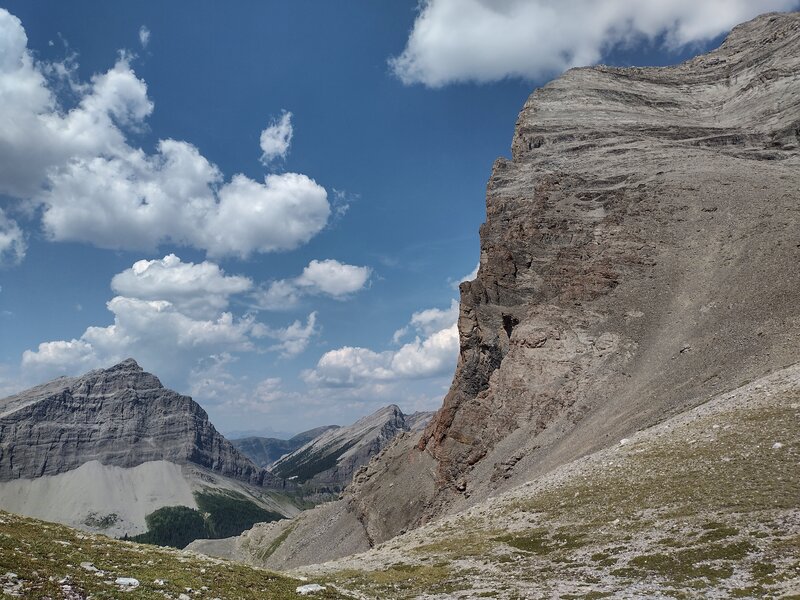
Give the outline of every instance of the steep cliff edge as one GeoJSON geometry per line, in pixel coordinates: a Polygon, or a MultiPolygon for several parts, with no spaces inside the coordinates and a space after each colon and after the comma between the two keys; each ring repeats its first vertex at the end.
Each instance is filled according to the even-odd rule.
{"type": "Polygon", "coordinates": [[[91,461],[116,467],[131,468],[147,462],[163,460],[178,464],[190,463],[228,477],[256,485],[282,485],[281,481],[255,466],[213,427],[203,409],[190,398],[163,387],[157,376],[144,372],[134,360],[129,359],[107,369],[94,370],[78,378],[61,378],[0,401],[0,481],[27,479],[64,473],[91,461]]]}
{"type": "Polygon", "coordinates": [[[800,287],[800,152],[800,15],[768,15],[736,28],[718,50],[673,68],[615,69],[603,67],[573,70],[532,94],[518,118],[510,160],[498,159],[488,186],[487,219],[481,230],[481,264],[476,281],[463,284],[460,319],[461,357],[452,389],[419,445],[438,459],[438,492],[488,484],[469,475],[500,441],[521,428],[531,441],[519,456],[502,449],[489,481],[544,464],[548,466],[604,445],[606,438],[638,429],[687,408],[683,396],[696,405],[716,392],[796,361],[800,287]]]}
{"type": "Polygon", "coordinates": [[[518,117],[510,159],[496,160],[487,190],[487,221],[481,228],[481,262],[476,280],[461,285],[460,356],[453,383],[440,410],[421,436],[404,435],[358,475],[339,504],[301,515],[289,531],[276,527],[262,541],[269,545],[283,532],[281,551],[265,560],[274,567],[322,561],[374,545],[406,530],[530,480],[777,369],[800,360],[800,22],[800,13],[765,15],[734,29],[718,50],[669,68],[575,68],[532,94],[518,117]]]}

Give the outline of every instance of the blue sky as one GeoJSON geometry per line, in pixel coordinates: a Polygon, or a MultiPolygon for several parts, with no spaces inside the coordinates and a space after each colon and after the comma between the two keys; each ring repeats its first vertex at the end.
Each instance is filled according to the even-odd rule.
{"type": "Polygon", "coordinates": [[[2,395],[62,374],[73,375],[131,355],[175,390],[195,396],[221,430],[294,432],[325,423],[346,423],[393,401],[408,411],[437,408],[452,376],[457,350],[455,288],[478,264],[478,229],[484,217],[484,189],[495,157],[507,156],[517,114],[530,92],[570,66],[600,62],[629,65],[674,63],[712,47],[732,25],[767,9],[784,10],[798,6],[795,1],[743,2],[640,2],[570,0],[556,5],[530,0],[398,2],[168,2],[109,3],[98,1],[0,2],[0,258],[0,391],[2,395]]]}

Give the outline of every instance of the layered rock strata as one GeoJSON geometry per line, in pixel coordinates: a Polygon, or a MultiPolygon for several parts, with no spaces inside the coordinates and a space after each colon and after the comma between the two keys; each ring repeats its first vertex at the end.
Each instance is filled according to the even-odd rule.
{"type": "Polygon", "coordinates": [[[129,468],[153,461],[166,461],[180,465],[191,464],[221,475],[259,486],[283,487],[284,483],[252,463],[214,428],[204,410],[190,398],[163,387],[157,377],[144,371],[134,360],[129,359],[108,369],[94,371],[77,378],[61,378],[0,401],[0,482],[18,479],[30,479],[67,472],[93,461],[110,466],[129,468]]]}

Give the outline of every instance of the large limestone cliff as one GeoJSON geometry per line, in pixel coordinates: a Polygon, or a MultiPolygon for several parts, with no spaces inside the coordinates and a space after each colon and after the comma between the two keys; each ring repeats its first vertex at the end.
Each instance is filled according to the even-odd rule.
{"type": "Polygon", "coordinates": [[[281,481],[255,466],[212,426],[205,411],[191,399],[163,387],[157,377],[143,371],[135,361],[129,359],[108,369],[93,371],[78,378],[61,378],[0,401],[0,482],[18,479],[30,479],[68,472],[92,461],[111,466],[129,468],[153,461],[167,461],[181,465],[192,464],[231,478],[257,485],[282,485],[281,481]]]}
{"type": "Polygon", "coordinates": [[[497,464],[490,479],[507,476],[517,461],[554,463],[553,457],[583,453],[614,437],[688,408],[675,402],[686,395],[698,404],[713,393],[797,360],[800,225],[800,15],[768,15],[736,28],[719,50],[673,68],[628,69],[596,68],[574,70],[532,94],[518,118],[510,160],[497,160],[487,192],[487,220],[481,230],[481,264],[476,281],[463,284],[460,321],[461,358],[451,391],[419,445],[437,457],[439,490],[485,484],[463,480],[506,436],[522,428],[532,443],[497,464]]]}
{"type": "MultiPolygon", "coordinates": [[[[800,13],[765,15],[736,28],[718,50],[671,68],[575,68],[532,94],[519,115],[510,159],[497,159],[487,190],[487,219],[480,232],[481,254],[477,279],[461,285],[460,354],[456,375],[442,407],[421,436],[404,435],[358,475],[341,502],[301,516],[267,565],[289,566],[326,560],[379,543],[405,530],[529,480],[783,366],[800,361],[800,77],[800,13]]],[[[271,543],[281,530],[278,526],[239,545],[245,548],[271,543]]]]}

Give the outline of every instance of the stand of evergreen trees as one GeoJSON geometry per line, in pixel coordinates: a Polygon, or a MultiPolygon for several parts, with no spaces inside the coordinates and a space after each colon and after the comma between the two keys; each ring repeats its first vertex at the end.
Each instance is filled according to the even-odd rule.
{"type": "Polygon", "coordinates": [[[199,509],[182,506],[163,507],[146,516],[148,532],[127,538],[135,542],[182,548],[196,539],[218,539],[237,535],[250,528],[256,523],[274,521],[283,518],[281,514],[264,509],[239,492],[198,492],[194,494],[199,509]]]}

